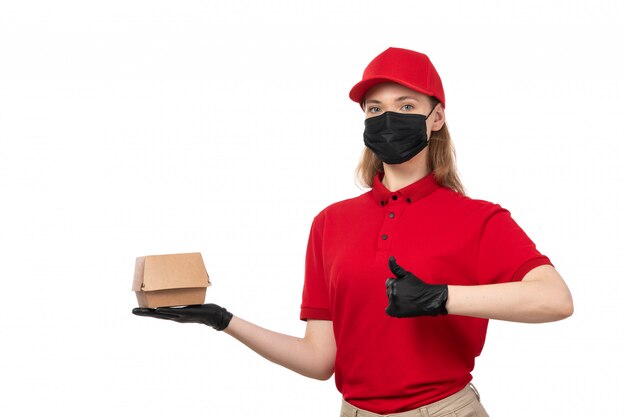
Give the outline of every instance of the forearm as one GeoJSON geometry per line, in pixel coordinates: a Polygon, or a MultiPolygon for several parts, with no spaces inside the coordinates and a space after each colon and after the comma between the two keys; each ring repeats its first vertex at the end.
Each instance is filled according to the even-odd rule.
{"type": "Polygon", "coordinates": [[[448,286],[448,300],[446,306],[449,314],[495,319],[518,322],[535,323],[555,321],[563,319],[573,314],[573,304],[570,292],[558,274],[550,267],[538,267],[525,281],[500,284],[471,286],[448,286]]]}
{"type": "Polygon", "coordinates": [[[333,372],[334,364],[334,356],[331,361],[330,355],[317,349],[311,341],[306,338],[300,338],[275,332],[256,325],[238,317],[234,316],[224,332],[238,340],[263,357],[277,364],[308,377],[323,380],[330,378],[333,372]]]}

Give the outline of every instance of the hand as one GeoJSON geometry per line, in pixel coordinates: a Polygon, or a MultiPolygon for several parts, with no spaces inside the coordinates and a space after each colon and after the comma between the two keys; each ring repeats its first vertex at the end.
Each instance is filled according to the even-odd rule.
{"type": "Polygon", "coordinates": [[[145,316],[175,321],[181,323],[198,323],[207,325],[219,331],[223,330],[228,326],[233,315],[225,309],[215,304],[204,304],[200,305],[193,305],[182,307],[160,307],[155,309],[151,308],[133,308],[132,313],[139,316],[145,316]]]}
{"type": "Polygon", "coordinates": [[[410,272],[406,271],[396,263],[395,259],[392,255],[389,259],[389,268],[396,278],[390,278],[386,280],[387,294],[389,300],[389,304],[385,310],[388,315],[395,317],[435,316],[440,314],[447,315],[446,304],[448,297],[448,285],[434,285],[428,284],[423,281],[410,272]]]}

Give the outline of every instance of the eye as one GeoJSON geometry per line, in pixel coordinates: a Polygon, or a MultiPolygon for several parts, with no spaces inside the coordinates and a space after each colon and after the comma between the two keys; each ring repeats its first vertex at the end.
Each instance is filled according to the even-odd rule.
{"type": "Polygon", "coordinates": [[[377,106],[373,106],[368,109],[368,111],[371,113],[375,113],[380,111],[380,108],[376,107],[377,106]]]}
{"type": "Polygon", "coordinates": [[[415,109],[413,108],[415,107],[410,104],[407,104],[403,105],[401,109],[407,111],[411,111],[409,110],[415,109]]]}

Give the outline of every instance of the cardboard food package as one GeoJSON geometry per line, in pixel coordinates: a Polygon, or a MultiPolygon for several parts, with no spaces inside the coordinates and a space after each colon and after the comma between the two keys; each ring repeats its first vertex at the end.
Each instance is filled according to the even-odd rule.
{"type": "Polygon", "coordinates": [[[136,293],[139,307],[152,308],[191,305],[204,303],[207,287],[211,285],[202,257],[200,253],[187,253],[183,254],[158,255],[138,257],[136,261],[132,290],[136,293]]]}

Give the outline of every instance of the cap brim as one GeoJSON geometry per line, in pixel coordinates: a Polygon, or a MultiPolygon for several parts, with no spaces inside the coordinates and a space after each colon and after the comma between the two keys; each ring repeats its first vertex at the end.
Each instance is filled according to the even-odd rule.
{"type": "Polygon", "coordinates": [[[390,77],[374,77],[365,79],[356,84],[350,91],[349,96],[351,100],[361,104],[362,101],[367,91],[374,86],[381,83],[386,82],[394,82],[404,86],[418,92],[431,96],[433,96],[433,93],[417,87],[405,82],[401,80],[390,77]]]}

